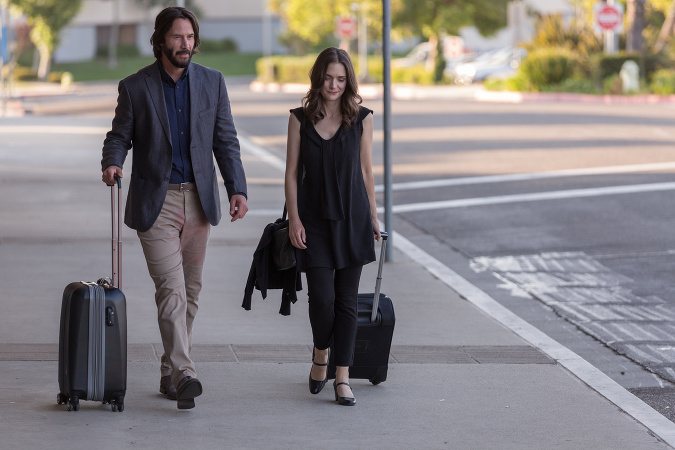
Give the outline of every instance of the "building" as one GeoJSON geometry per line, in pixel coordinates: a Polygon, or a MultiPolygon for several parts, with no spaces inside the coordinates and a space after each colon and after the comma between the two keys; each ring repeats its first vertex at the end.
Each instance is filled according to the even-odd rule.
{"type": "MultiPolygon", "coordinates": [[[[154,20],[161,7],[146,8],[137,1],[131,0],[84,0],[82,10],[62,32],[60,44],[53,55],[56,63],[90,60],[96,56],[98,49],[107,48],[113,22],[119,24],[118,41],[120,45],[135,46],[142,55],[152,55],[152,47],[149,40],[154,28],[154,20]]],[[[279,18],[265,13],[266,0],[195,0],[199,12],[200,36],[201,40],[222,40],[227,38],[233,40],[241,52],[263,52],[265,38],[269,35],[269,47],[273,53],[285,52],[285,48],[279,45],[275,37],[281,28],[279,18]],[[270,33],[264,33],[267,25],[270,33]]]]}

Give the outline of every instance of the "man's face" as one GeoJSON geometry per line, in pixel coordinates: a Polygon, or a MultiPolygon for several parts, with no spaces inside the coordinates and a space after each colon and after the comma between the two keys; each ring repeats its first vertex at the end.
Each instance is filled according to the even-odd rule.
{"type": "Polygon", "coordinates": [[[187,19],[179,18],[174,20],[172,26],[165,36],[165,42],[162,47],[165,58],[176,68],[185,68],[189,65],[194,49],[194,44],[195,40],[194,31],[191,22],[187,19]]]}

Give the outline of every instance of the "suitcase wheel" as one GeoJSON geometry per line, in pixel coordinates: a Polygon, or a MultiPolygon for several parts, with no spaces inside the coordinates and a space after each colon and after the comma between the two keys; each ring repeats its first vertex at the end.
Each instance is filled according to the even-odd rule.
{"type": "Polygon", "coordinates": [[[379,380],[369,380],[373,385],[377,385],[381,383],[381,381],[379,380]]]}
{"type": "Polygon", "coordinates": [[[57,404],[59,405],[66,404],[68,401],[68,396],[64,394],[60,393],[58,394],[57,395],[57,404]]]}
{"type": "Polygon", "coordinates": [[[77,396],[73,396],[69,401],[67,405],[67,411],[79,411],[80,407],[79,399],[77,396]]]}
{"type": "Polygon", "coordinates": [[[110,402],[111,406],[111,410],[114,412],[123,412],[124,410],[124,405],[123,398],[112,398],[110,402]]]}

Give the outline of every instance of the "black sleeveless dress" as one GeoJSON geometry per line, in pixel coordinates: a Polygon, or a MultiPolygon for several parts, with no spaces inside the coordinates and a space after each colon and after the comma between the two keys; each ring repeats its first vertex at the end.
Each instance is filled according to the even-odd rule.
{"type": "Polygon", "coordinates": [[[296,250],[299,271],[304,271],[311,268],[326,268],[339,269],[367,264],[375,260],[374,241],[369,202],[361,169],[360,150],[360,141],[363,129],[362,120],[373,111],[361,106],[358,120],[347,130],[342,125],[329,141],[322,138],[309,120],[305,120],[303,107],[291,110],[301,123],[301,163],[298,187],[298,212],[306,233],[306,250],[296,250]]]}

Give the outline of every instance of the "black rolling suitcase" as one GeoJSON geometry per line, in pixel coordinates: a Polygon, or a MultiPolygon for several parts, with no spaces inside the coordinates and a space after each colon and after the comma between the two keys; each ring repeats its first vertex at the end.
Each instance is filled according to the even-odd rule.
{"type": "Polygon", "coordinates": [[[118,178],[117,188],[111,186],[112,220],[112,280],[103,278],[95,282],[73,282],[66,287],[63,294],[60,325],[58,377],[60,391],[57,397],[57,404],[66,404],[68,411],[79,410],[81,400],[91,400],[110,404],[112,411],[123,411],[126,390],[127,354],[126,299],[121,289],[121,183],[118,178]],[[115,221],[117,207],[117,228],[115,221]],[[115,199],[115,191],[117,191],[117,203],[115,199]]]}
{"type": "MultiPolygon", "coordinates": [[[[382,231],[382,243],[375,292],[358,294],[358,325],[354,353],[354,360],[349,372],[350,378],[367,379],[374,384],[378,384],[386,380],[387,376],[389,357],[395,321],[395,315],[392,300],[384,294],[380,293],[382,271],[388,235],[382,231]]],[[[328,372],[328,379],[335,379],[335,365],[333,359],[333,349],[331,345],[328,372]]]]}

